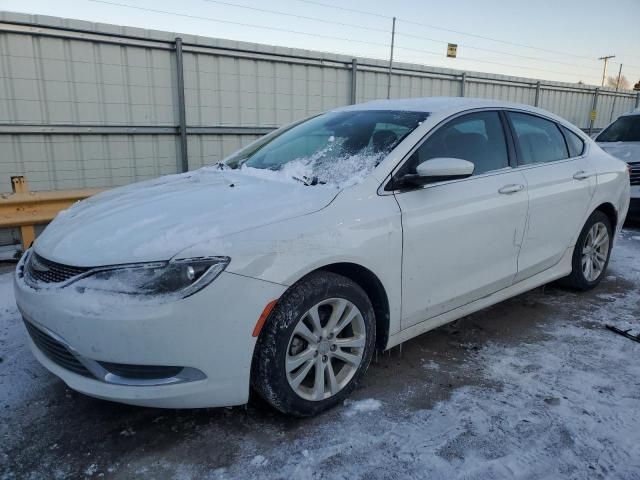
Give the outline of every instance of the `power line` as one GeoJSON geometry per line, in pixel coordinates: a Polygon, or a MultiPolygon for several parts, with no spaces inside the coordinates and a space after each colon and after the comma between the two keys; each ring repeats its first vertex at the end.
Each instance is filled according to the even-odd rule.
{"type": "MultiPolygon", "coordinates": [[[[538,47],[522,43],[515,42],[477,34],[451,29],[398,17],[401,22],[456,34],[468,36],[509,45],[537,50],[549,53],[571,56],[591,61],[598,61],[592,57],[573,53],[538,47]]],[[[391,19],[391,16],[368,11],[344,7],[326,3],[315,0],[295,0],[297,1],[314,5],[346,11],[380,18],[391,19]]]]}
{"type": "Polygon", "coordinates": [[[290,13],[281,11],[266,9],[217,0],[202,0],[206,2],[228,6],[266,13],[287,16],[300,19],[309,20],[335,25],[344,26],[354,28],[363,29],[369,31],[376,31],[384,33],[389,33],[388,29],[375,28],[367,26],[349,23],[345,23],[321,18],[290,13]]]}
{"type": "MultiPolygon", "coordinates": [[[[187,18],[241,26],[295,34],[327,39],[331,39],[388,48],[389,44],[334,36],[326,35],[268,26],[244,23],[216,18],[194,15],[164,10],[137,6],[105,0],[86,0],[91,2],[150,12],[187,18]]],[[[562,75],[567,75],[567,73],[550,70],[534,67],[526,67],[510,64],[495,62],[467,57],[460,57],[461,59],[473,62],[490,64],[523,69],[533,70],[562,75]]],[[[397,46],[396,48],[441,57],[443,53],[432,51],[408,47],[397,46]]],[[[313,3],[320,3],[313,0],[297,0],[313,3]]],[[[215,3],[223,3],[222,1],[218,2],[215,3]]]]}
{"type": "MultiPolygon", "coordinates": [[[[294,14],[287,12],[261,8],[224,1],[218,0],[202,0],[206,2],[266,13],[279,15],[337,25],[385,33],[389,33],[389,30],[349,23],[339,22],[316,17],[294,14]]],[[[530,60],[541,61],[585,69],[599,70],[599,67],[590,67],[559,61],[501,51],[482,47],[478,47],[467,44],[458,44],[458,46],[471,49],[527,59],[530,60]]],[[[397,32],[396,35],[425,40],[445,44],[450,43],[446,41],[408,33],[397,32]]],[[[311,0],[305,0],[306,3],[325,5],[311,0]]],[[[338,7],[343,10],[353,10],[343,7],[338,7]]]]}
{"type": "MultiPolygon", "coordinates": [[[[517,57],[526,59],[551,63],[592,70],[599,70],[599,67],[589,67],[585,65],[581,65],[560,61],[524,55],[487,48],[458,43],[458,47],[489,52],[509,56],[517,57]]],[[[443,40],[435,39],[418,35],[403,33],[400,32],[396,35],[430,41],[443,44],[448,44],[449,42],[443,40]]]]}
{"type": "Polygon", "coordinates": [[[157,9],[142,7],[103,0],[86,0],[91,2],[105,4],[155,13],[170,15],[187,18],[241,26],[282,32],[321,38],[338,40],[384,47],[388,49],[388,44],[333,36],[293,30],[276,27],[272,27],[220,19],[216,18],[193,15],[157,9]]]}
{"type": "MultiPolygon", "coordinates": [[[[479,63],[483,63],[501,66],[523,69],[528,70],[535,70],[543,72],[567,76],[567,72],[563,72],[545,69],[543,68],[527,66],[523,66],[499,62],[497,62],[481,59],[476,59],[469,57],[458,56],[459,59],[462,60],[479,63]]],[[[441,54],[431,51],[408,47],[400,46],[396,46],[397,49],[412,51],[433,55],[435,54],[440,56],[441,54]]]]}
{"type": "Polygon", "coordinates": [[[334,5],[324,3],[314,0],[296,0],[301,2],[320,6],[333,8],[354,13],[363,14],[375,17],[388,19],[392,19],[394,17],[387,15],[374,13],[372,12],[355,9],[334,5]]]}

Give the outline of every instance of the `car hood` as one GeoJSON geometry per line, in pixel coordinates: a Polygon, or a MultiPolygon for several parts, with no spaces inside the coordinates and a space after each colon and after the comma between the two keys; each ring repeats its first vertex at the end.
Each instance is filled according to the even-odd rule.
{"type": "MultiPolygon", "coordinates": [[[[325,186],[306,186],[301,183],[249,175],[245,172],[208,167],[193,172],[167,176],[110,190],[80,202],[61,212],[36,240],[34,250],[40,255],[52,261],[75,266],[98,266],[137,262],[168,260],[187,247],[206,241],[215,246],[215,239],[231,234],[317,211],[329,204],[338,193],[338,189],[325,186]]],[[[225,255],[224,242],[219,242],[219,251],[212,251],[210,255],[225,255]]]]}
{"type": "Polygon", "coordinates": [[[602,142],[598,144],[604,151],[617,158],[626,162],[640,162],[640,142],[602,142]]]}

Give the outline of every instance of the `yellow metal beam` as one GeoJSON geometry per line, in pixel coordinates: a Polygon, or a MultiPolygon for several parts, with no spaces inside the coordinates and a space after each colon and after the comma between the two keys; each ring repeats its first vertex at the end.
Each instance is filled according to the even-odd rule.
{"type": "Polygon", "coordinates": [[[50,222],[60,211],[70,207],[74,203],[100,192],[102,189],[87,189],[52,191],[30,192],[25,178],[21,176],[11,178],[13,193],[0,195],[0,228],[15,227],[20,227],[21,231],[23,250],[28,249],[35,237],[34,225],[50,222]]]}

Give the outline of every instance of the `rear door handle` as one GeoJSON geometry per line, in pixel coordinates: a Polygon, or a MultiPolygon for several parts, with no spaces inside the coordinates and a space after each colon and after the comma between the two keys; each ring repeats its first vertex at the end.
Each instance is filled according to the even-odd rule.
{"type": "Polygon", "coordinates": [[[516,193],[523,190],[524,189],[524,185],[520,184],[512,184],[504,186],[503,187],[499,189],[499,193],[502,194],[511,194],[516,193]]]}
{"type": "Polygon", "coordinates": [[[573,178],[577,180],[584,180],[589,178],[594,174],[581,170],[575,173],[574,172],[573,178]]]}

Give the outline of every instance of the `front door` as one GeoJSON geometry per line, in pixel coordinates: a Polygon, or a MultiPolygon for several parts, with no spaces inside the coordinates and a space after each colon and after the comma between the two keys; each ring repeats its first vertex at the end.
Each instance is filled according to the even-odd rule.
{"type": "Polygon", "coordinates": [[[517,259],[526,221],[528,202],[526,182],[522,173],[510,167],[507,144],[500,115],[494,111],[481,111],[457,117],[438,129],[426,139],[401,169],[411,173],[419,163],[437,157],[461,158],[473,162],[475,166],[474,175],[468,178],[432,184],[409,191],[398,191],[395,195],[402,212],[403,242],[402,281],[402,328],[408,327],[502,289],[511,285],[517,271],[517,259]]]}

